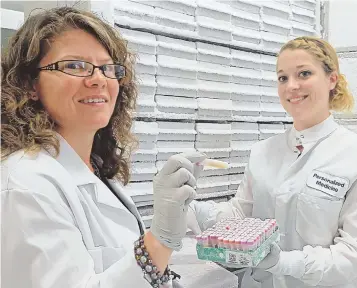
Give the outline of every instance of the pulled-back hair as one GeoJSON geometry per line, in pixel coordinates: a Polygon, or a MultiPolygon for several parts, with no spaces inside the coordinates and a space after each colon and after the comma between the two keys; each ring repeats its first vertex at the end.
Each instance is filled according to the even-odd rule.
{"type": "Polygon", "coordinates": [[[135,81],[133,72],[134,58],[127,50],[127,43],[114,28],[92,13],[82,11],[69,7],[59,7],[37,13],[29,17],[22,26],[9,41],[8,48],[3,54],[1,66],[2,70],[1,79],[2,90],[1,97],[2,126],[1,131],[1,156],[2,160],[18,150],[32,151],[36,152],[42,149],[54,151],[57,156],[59,152],[59,141],[55,131],[56,124],[39,101],[33,101],[29,96],[39,72],[37,68],[40,61],[46,52],[48,42],[68,29],[80,29],[94,36],[105,48],[115,63],[122,63],[126,69],[126,77],[120,81],[119,93],[113,113],[107,126],[97,131],[95,135],[91,156],[96,160],[99,156],[103,163],[101,167],[101,174],[108,178],[116,177],[126,185],[129,180],[129,168],[131,151],[136,141],[131,133],[132,119],[132,113],[135,109],[137,95],[135,81]]]}
{"type": "Polygon", "coordinates": [[[335,71],[336,71],[338,75],[338,79],[335,87],[330,93],[330,109],[336,111],[351,111],[354,106],[354,99],[351,93],[348,88],[348,84],[344,75],[340,73],[338,57],[336,52],[334,48],[327,42],[319,38],[313,37],[303,36],[305,37],[299,37],[291,40],[282,47],[279,54],[288,49],[294,50],[297,49],[301,49],[305,50],[321,63],[323,68],[327,75],[335,71]]]}

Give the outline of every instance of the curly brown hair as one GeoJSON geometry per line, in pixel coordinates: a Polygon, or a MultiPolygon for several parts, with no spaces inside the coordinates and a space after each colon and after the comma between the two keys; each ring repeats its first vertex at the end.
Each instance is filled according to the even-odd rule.
{"type": "Polygon", "coordinates": [[[8,45],[9,49],[3,53],[1,66],[2,70],[1,77],[2,92],[1,97],[2,126],[1,131],[1,158],[4,159],[18,150],[37,152],[41,149],[49,151],[56,151],[55,155],[59,154],[59,141],[55,131],[56,125],[45,110],[40,101],[33,101],[29,96],[39,72],[37,68],[40,61],[46,52],[48,41],[59,35],[63,32],[70,29],[81,29],[94,36],[107,50],[114,62],[125,64],[126,72],[126,77],[120,81],[119,93],[113,114],[107,126],[97,131],[95,135],[91,156],[95,159],[101,158],[100,172],[102,176],[110,179],[114,177],[121,181],[126,185],[130,176],[130,155],[137,142],[131,132],[132,120],[132,113],[135,109],[137,96],[136,83],[133,68],[136,57],[127,50],[127,43],[115,29],[92,13],[83,11],[70,7],[59,7],[37,13],[29,17],[22,26],[10,40],[8,45]]]}

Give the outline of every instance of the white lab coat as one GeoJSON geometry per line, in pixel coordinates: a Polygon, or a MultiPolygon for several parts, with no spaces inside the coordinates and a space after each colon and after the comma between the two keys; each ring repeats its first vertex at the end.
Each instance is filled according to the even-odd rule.
{"type": "Polygon", "coordinates": [[[234,215],[240,217],[276,218],[281,232],[280,246],[283,251],[299,250],[293,255],[283,252],[280,263],[270,270],[275,276],[270,276],[261,284],[253,286],[250,273],[246,273],[242,287],[283,288],[327,287],[344,288],[357,288],[357,135],[336,123],[331,116],[323,122],[309,129],[299,132],[292,128],[281,134],[255,144],[251,151],[251,155],[241,184],[235,197],[226,203],[194,203],[198,222],[204,230],[221,218],[234,215]],[[299,156],[295,147],[298,141],[302,142],[305,151],[299,156]],[[293,276],[283,276],[284,271],[295,271],[293,276]]]}
{"type": "Polygon", "coordinates": [[[37,156],[26,154],[22,151],[16,152],[2,164],[2,186],[1,190],[2,210],[2,245],[1,249],[2,265],[2,288],[9,288],[77,288],[152,287],[143,277],[143,272],[136,262],[133,250],[133,244],[140,235],[139,225],[144,229],[140,216],[131,198],[123,192],[123,187],[117,182],[110,180],[110,184],[126,207],[119,201],[103,182],[94,175],[65,140],[60,136],[60,153],[57,160],[42,150],[37,156]]]}

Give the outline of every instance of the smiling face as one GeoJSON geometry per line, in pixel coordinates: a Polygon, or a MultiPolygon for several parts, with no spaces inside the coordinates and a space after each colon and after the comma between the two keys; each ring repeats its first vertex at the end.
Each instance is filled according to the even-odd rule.
{"type": "MultiPolygon", "coordinates": [[[[99,69],[95,69],[94,75],[86,77],[78,77],[66,74],[59,71],[41,71],[37,80],[34,86],[37,96],[57,126],[57,132],[63,135],[70,133],[82,132],[94,134],[98,130],[108,125],[110,119],[113,113],[119,90],[119,85],[118,80],[114,79],[106,78],[99,69]]],[[[65,60],[83,60],[97,65],[112,64],[113,62],[108,52],[96,38],[90,34],[80,29],[72,29],[64,32],[52,39],[46,54],[39,63],[39,68],[55,62],[65,60]]]]}
{"type": "Polygon", "coordinates": [[[333,72],[328,75],[324,70],[321,63],[314,57],[305,50],[301,49],[286,49],[279,55],[277,64],[278,90],[280,101],[285,110],[293,117],[294,125],[297,130],[301,130],[309,128],[325,120],[330,114],[329,110],[330,92],[336,86],[337,78],[337,73],[333,72]]]}

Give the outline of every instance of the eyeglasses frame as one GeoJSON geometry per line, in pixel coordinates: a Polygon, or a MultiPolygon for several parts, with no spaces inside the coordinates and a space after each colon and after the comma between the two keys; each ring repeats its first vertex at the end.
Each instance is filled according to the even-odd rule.
{"type": "Polygon", "coordinates": [[[69,59],[67,60],[62,60],[55,62],[49,64],[41,67],[36,68],[40,71],[58,71],[71,76],[84,78],[85,77],[91,77],[94,73],[95,69],[98,68],[103,74],[106,78],[120,80],[126,77],[126,67],[120,64],[115,63],[111,64],[105,64],[97,66],[90,62],[76,59],[69,59]],[[61,70],[59,70],[59,63],[63,62],[67,62],[68,61],[77,61],[87,63],[92,65],[93,67],[92,73],[89,75],[81,76],[67,73],[61,70]],[[104,69],[103,67],[109,65],[118,65],[125,69],[123,69],[124,75],[119,79],[115,77],[116,78],[109,77],[105,75],[104,69]]]}

